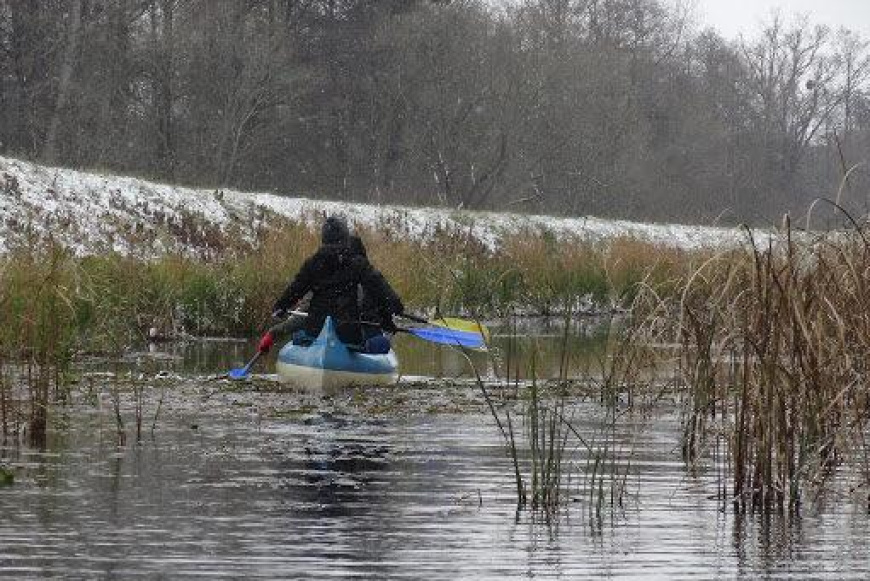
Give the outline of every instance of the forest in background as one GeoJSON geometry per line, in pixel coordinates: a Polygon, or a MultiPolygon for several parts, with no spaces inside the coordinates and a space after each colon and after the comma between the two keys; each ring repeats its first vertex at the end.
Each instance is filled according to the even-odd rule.
{"type": "Polygon", "coordinates": [[[51,164],[129,174],[182,184],[344,200],[683,222],[767,223],[787,212],[800,216],[817,196],[835,197],[844,174],[850,177],[839,198],[849,211],[868,211],[870,139],[870,63],[866,42],[851,31],[826,29],[798,17],[773,15],[757,30],[733,42],[699,26],[687,8],[654,0],[223,0],[0,0],[0,154],[51,164]]]}

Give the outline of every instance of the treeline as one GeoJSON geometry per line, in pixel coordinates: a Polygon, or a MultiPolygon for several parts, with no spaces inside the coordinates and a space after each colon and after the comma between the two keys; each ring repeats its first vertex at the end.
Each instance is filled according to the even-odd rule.
{"type": "Polygon", "coordinates": [[[817,196],[835,197],[843,175],[851,176],[839,199],[850,211],[866,211],[870,179],[863,163],[870,155],[869,54],[865,42],[848,31],[833,31],[796,19],[771,18],[763,31],[733,43],[709,31],[698,31],[687,14],[656,0],[523,0],[501,3],[473,0],[0,0],[0,153],[68,166],[100,169],[210,187],[230,187],[351,200],[686,221],[767,221],[786,211],[802,213],[817,196]]]}

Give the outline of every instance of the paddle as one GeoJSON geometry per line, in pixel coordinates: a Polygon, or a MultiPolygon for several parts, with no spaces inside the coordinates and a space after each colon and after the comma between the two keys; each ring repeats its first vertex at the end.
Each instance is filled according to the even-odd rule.
{"type": "MultiPolygon", "coordinates": [[[[484,337],[481,333],[437,326],[426,328],[417,328],[397,327],[396,331],[410,334],[420,339],[435,343],[478,349],[485,348],[486,344],[484,337]]],[[[425,324],[431,324],[426,319],[405,313],[400,316],[413,321],[425,324]]],[[[294,315],[307,316],[307,313],[300,311],[290,311],[294,315]]],[[[361,321],[360,324],[375,326],[381,326],[377,323],[361,321]]]]}
{"type": "MultiPolygon", "coordinates": [[[[461,345],[476,348],[484,347],[490,338],[489,330],[483,325],[475,321],[451,317],[440,317],[431,321],[424,318],[409,314],[403,312],[400,316],[422,324],[435,325],[442,329],[448,330],[454,332],[450,334],[443,333],[439,335],[454,337],[458,338],[462,341],[461,345]]],[[[446,342],[438,340],[437,342],[446,342]]]]}
{"type": "Polygon", "coordinates": [[[488,328],[482,324],[472,320],[468,320],[450,317],[440,317],[432,321],[433,324],[457,330],[481,334],[486,342],[488,343],[490,339],[490,333],[488,328]]]}
{"type": "Polygon", "coordinates": [[[410,328],[398,327],[397,331],[407,333],[424,340],[435,343],[459,346],[475,349],[485,348],[486,345],[482,334],[474,332],[464,331],[442,327],[416,328],[410,328]]]}
{"type": "Polygon", "coordinates": [[[263,351],[258,351],[254,356],[244,367],[231,369],[227,375],[229,379],[236,380],[241,380],[246,378],[249,374],[250,370],[263,354],[263,351]]]}
{"type": "MultiPolygon", "coordinates": [[[[259,347],[257,352],[244,367],[231,369],[226,376],[232,380],[241,380],[246,379],[251,369],[257,361],[261,358],[263,354],[267,352],[268,348],[264,350],[259,347]]],[[[275,318],[275,313],[272,313],[268,319],[266,319],[260,327],[264,327],[269,320],[275,318]]]]}

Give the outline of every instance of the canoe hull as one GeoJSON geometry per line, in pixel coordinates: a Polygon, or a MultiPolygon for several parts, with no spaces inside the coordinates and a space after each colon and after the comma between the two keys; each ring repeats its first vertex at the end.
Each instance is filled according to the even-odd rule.
{"type": "Polygon", "coordinates": [[[366,373],[358,373],[347,371],[327,370],[278,362],[275,366],[279,380],[283,383],[308,390],[321,390],[338,389],[343,387],[388,385],[395,384],[398,378],[398,372],[380,374],[366,373]]]}
{"type": "Polygon", "coordinates": [[[381,355],[359,353],[350,351],[338,338],[331,318],[327,318],[319,336],[310,346],[304,347],[289,343],[280,350],[276,366],[276,370],[279,380],[284,383],[308,390],[326,390],[352,386],[369,386],[395,384],[398,378],[398,362],[394,351],[381,355]]]}

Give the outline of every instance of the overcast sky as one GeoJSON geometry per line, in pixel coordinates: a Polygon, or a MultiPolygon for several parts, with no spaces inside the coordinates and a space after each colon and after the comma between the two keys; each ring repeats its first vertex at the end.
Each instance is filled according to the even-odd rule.
{"type": "Polygon", "coordinates": [[[696,14],[700,23],[718,28],[723,35],[729,38],[734,38],[740,33],[751,34],[758,30],[762,21],[770,15],[773,10],[779,8],[784,16],[790,16],[794,14],[808,14],[811,23],[825,24],[834,28],[843,26],[861,34],[865,40],[870,40],[870,0],[694,0],[696,4],[696,14]]]}

